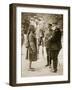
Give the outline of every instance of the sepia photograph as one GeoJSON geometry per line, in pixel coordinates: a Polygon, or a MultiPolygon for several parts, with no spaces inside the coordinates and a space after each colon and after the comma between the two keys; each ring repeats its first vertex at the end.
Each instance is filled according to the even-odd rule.
{"type": "Polygon", "coordinates": [[[21,76],[23,77],[40,76],[62,75],[63,73],[63,51],[62,47],[63,43],[63,15],[61,14],[50,14],[28,13],[21,13],[21,62],[22,66],[21,69],[22,69],[21,76]]]}
{"type": "Polygon", "coordinates": [[[69,83],[70,81],[70,7],[60,6],[55,6],[41,5],[23,4],[11,4],[10,7],[10,39],[10,50],[11,48],[10,55],[10,84],[16,86],[25,85],[23,86],[30,85],[39,85],[50,84],[69,83]]]}

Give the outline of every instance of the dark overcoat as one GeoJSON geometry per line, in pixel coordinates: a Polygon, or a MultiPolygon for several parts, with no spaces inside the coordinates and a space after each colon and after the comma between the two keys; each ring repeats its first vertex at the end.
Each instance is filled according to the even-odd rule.
{"type": "Polygon", "coordinates": [[[47,56],[51,56],[49,57],[54,58],[56,56],[56,58],[59,52],[62,47],[61,42],[61,32],[59,28],[56,28],[54,31],[52,30],[49,31],[47,35],[46,33],[45,43],[47,54],[47,56]],[[56,55],[55,54],[56,51],[56,55]]]}
{"type": "Polygon", "coordinates": [[[53,50],[60,50],[62,48],[61,41],[61,34],[62,34],[59,28],[56,28],[53,32],[53,34],[49,41],[50,43],[50,49],[53,50]]]}

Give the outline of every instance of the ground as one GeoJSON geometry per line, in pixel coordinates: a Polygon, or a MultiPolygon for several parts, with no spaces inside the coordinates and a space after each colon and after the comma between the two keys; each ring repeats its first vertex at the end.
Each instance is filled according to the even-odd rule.
{"type": "MultiPolygon", "coordinates": [[[[35,68],[34,71],[30,71],[29,68],[29,61],[30,60],[26,59],[26,52],[27,48],[26,50],[25,45],[24,46],[23,44],[22,49],[21,63],[22,61],[21,70],[22,71],[21,74],[22,77],[26,77],[39,76],[47,76],[51,75],[49,76],[53,75],[51,76],[56,75],[62,75],[63,73],[63,53],[62,55],[63,52],[61,48],[59,55],[58,56],[58,71],[55,73],[52,72],[52,69],[54,68],[45,67],[45,66],[47,62],[46,55],[45,46],[44,49],[44,54],[42,54],[42,47],[40,47],[39,51],[38,60],[32,63],[32,67],[35,68]]],[[[53,67],[52,64],[51,66],[53,67]]]]}

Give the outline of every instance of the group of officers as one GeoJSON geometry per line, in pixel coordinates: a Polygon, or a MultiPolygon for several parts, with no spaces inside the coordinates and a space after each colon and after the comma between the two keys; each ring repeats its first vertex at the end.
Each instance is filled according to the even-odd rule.
{"type": "Polygon", "coordinates": [[[27,35],[27,42],[26,47],[28,51],[28,60],[30,61],[29,66],[29,70],[33,71],[35,69],[33,68],[32,67],[32,61],[37,61],[38,51],[40,45],[44,44],[43,47],[44,45],[46,49],[47,59],[47,65],[46,63],[45,67],[49,67],[47,66],[51,67],[51,65],[52,63],[51,63],[53,59],[53,65],[52,64],[53,68],[52,72],[55,72],[56,74],[57,70],[58,60],[58,56],[59,52],[62,47],[61,42],[61,38],[62,32],[58,26],[58,24],[56,23],[50,24],[49,22],[48,27],[48,28],[44,33],[42,29],[41,34],[42,34],[38,39],[38,41],[36,35],[36,31],[33,25],[30,25],[27,35]]]}

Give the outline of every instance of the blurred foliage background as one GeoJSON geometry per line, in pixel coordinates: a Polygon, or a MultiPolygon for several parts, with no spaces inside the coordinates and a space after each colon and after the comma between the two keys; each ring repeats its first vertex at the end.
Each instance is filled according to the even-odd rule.
{"type": "Polygon", "coordinates": [[[60,31],[63,31],[63,15],[61,14],[50,14],[46,13],[48,14],[44,13],[46,14],[42,13],[27,13],[23,12],[25,13],[21,13],[21,42],[23,45],[24,39],[24,34],[27,34],[29,26],[32,25],[34,25],[36,32],[37,38],[39,35],[39,31],[42,30],[43,30],[43,32],[47,31],[49,22],[50,24],[57,23],[58,23],[58,27],[62,30],[60,31]]]}
{"type": "Polygon", "coordinates": [[[23,30],[26,35],[27,32],[30,24],[33,24],[35,27],[40,26],[38,28],[40,29],[41,28],[45,31],[47,28],[48,23],[52,23],[50,24],[54,23],[58,23],[59,28],[62,30],[63,30],[63,15],[61,14],[46,14],[42,13],[44,14],[40,13],[22,13],[21,18],[21,30],[23,30]]]}

